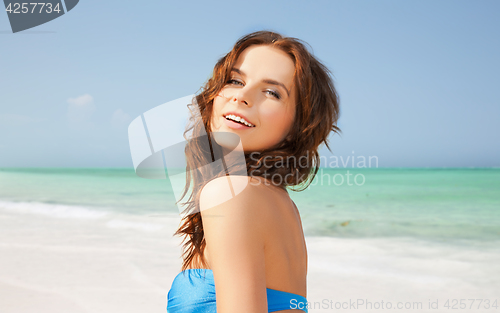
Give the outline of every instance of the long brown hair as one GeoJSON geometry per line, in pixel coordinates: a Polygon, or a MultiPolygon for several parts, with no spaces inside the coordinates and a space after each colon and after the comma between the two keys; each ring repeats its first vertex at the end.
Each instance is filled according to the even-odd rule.
{"type": "Polygon", "coordinates": [[[270,176],[272,184],[281,188],[294,187],[290,190],[301,191],[307,188],[314,178],[320,165],[318,147],[324,143],[330,152],[328,137],[331,132],[339,134],[341,130],[336,126],[339,115],[339,99],[328,69],[310,53],[303,42],[297,38],[285,37],[273,31],[257,31],[241,37],[229,53],[219,59],[214,68],[212,76],[203,87],[201,92],[195,96],[197,110],[191,110],[192,114],[188,128],[184,134],[187,141],[185,152],[187,164],[186,169],[186,184],[181,199],[189,193],[189,199],[182,204],[187,206],[183,212],[190,212],[182,218],[184,222],[173,235],[184,236],[182,272],[195,262],[201,268],[209,267],[204,258],[205,241],[199,203],[200,192],[207,182],[217,177],[227,175],[223,168],[212,167],[207,170],[205,165],[223,156],[221,147],[211,137],[211,117],[214,99],[228,82],[231,70],[242,52],[251,45],[268,45],[286,52],[292,59],[295,65],[295,70],[293,80],[296,87],[296,111],[294,123],[287,137],[278,145],[257,153],[245,152],[246,167],[243,173],[252,176],[270,176]],[[288,157],[293,157],[294,162],[283,162],[288,157]],[[192,136],[187,139],[186,134],[192,131],[192,136]]]}

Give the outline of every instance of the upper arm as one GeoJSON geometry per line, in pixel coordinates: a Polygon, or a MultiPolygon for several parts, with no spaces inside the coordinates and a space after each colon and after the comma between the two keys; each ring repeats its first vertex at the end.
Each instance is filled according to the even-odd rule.
{"type": "MultiPolygon", "coordinates": [[[[267,300],[265,270],[265,259],[264,250],[265,212],[258,188],[249,184],[239,193],[235,195],[228,195],[228,177],[221,177],[213,180],[204,187],[200,195],[200,206],[207,249],[210,257],[209,262],[214,275],[216,290],[217,312],[222,313],[243,312],[262,313],[267,311],[267,300]]],[[[239,183],[248,182],[248,177],[239,176],[239,183]]],[[[234,176],[230,177],[234,183],[234,176]]]]}

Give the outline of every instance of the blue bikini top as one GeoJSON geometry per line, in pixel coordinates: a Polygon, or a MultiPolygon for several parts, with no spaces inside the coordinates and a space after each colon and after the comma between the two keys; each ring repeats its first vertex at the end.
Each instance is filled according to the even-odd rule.
{"type": "MultiPolygon", "coordinates": [[[[167,313],[216,313],[216,298],[214,278],[212,270],[208,269],[188,269],[181,272],[175,277],[167,296],[167,313]]],[[[308,313],[307,305],[307,301],[305,297],[295,294],[278,290],[267,288],[267,292],[268,312],[295,309],[308,313]]]]}

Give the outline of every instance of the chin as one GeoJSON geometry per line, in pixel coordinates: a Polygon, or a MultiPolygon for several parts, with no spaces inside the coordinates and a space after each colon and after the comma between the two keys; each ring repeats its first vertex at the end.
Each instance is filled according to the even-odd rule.
{"type": "Polygon", "coordinates": [[[214,131],[212,132],[212,136],[218,145],[230,150],[243,150],[242,141],[239,135],[235,133],[226,130],[222,130],[218,129],[220,130],[214,131]]]}

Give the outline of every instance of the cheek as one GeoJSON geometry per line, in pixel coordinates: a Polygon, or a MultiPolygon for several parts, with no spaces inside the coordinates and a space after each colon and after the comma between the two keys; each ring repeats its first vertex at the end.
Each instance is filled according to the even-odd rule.
{"type": "Polygon", "coordinates": [[[218,94],[216,98],[217,99],[219,99],[219,101],[223,99],[225,99],[227,100],[231,98],[234,93],[234,88],[230,88],[226,86],[227,87],[222,88],[218,94]]]}
{"type": "Polygon", "coordinates": [[[213,102],[212,107],[212,115],[216,114],[221,113],[221,111],[224,105],[224,102],[220,96],[216,96],[213,102]]]}
{"type": "Polygon", "coordinates": [[[287,110],[281,109],[277,109],[275,110],[269,110],[266,112],[261,112],[261,116],[265,119],[267,124],[274,129],[279,133],[284,133],[288,131],[293,121],[293,113],[287,110]]]}
{"type": "Polygon", "coordinates": [[[219,116],[219,107],[216,102],[216,100],[214,100],[214,102],[212,106],[212,110],[210,119],[211,123],[211,130],[213,133],[214,129],[217,129],[221,126],[219,125],[218,124],[219,120],[218,122],[217,116],[219,116]]]}
{"type": "Polygon", "coordinates": [[[259,116],[263,116],[267,119],[283,119],[284,116],[286,112],[283,108],[276,104],[272,104],[270,105],[262,105],[259,110],[259,116]]]}
{"type": "Polygon", "coordinates": [[[210,131],[212,132],[216,131],[221,127],[220,122],[216,117],[218,115],[212,114],[211,119],[210,131]]]}

